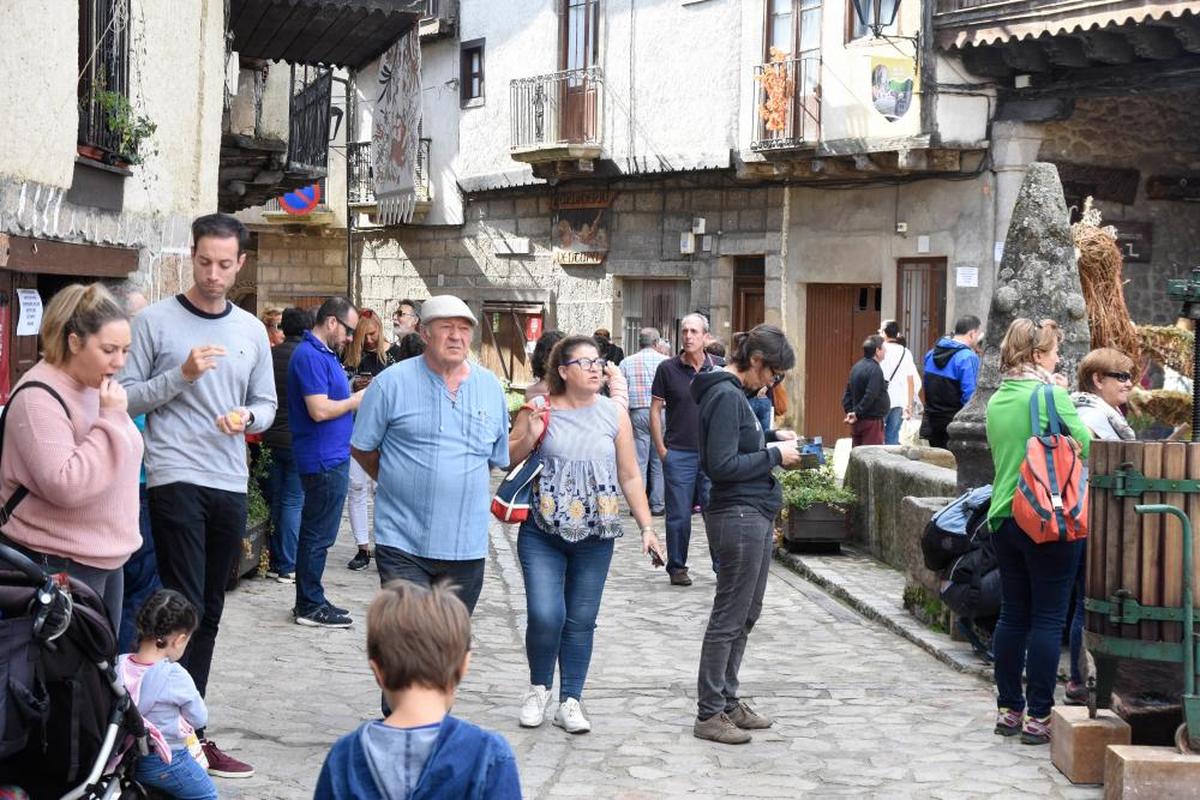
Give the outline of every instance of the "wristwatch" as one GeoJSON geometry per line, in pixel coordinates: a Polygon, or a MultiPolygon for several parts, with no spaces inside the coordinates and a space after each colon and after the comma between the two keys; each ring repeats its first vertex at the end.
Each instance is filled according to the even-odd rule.
{"type": "Polygon", "coordinates": [[[246,416],[245,427],[248,428],[254,424],[255,418],[253,412],[248,410],[246,416]]]}

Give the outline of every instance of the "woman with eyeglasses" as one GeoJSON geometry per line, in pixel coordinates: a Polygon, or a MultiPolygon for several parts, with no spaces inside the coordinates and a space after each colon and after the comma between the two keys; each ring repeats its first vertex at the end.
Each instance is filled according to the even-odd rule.
{"type": "Polygon", "coordinates": [[[600,394],[606,365],[594,338],[575,335],[564,338],[550,351],[545,376],[549,393],[519,410],[509,441],[510,464],[518,464],[538,446],[545,466],[536,481],[531,516],[519,529],[517,549],[526,588],[527,608],[526,650],[531,682],[521,704],[520,725],[535,728],[543,723],[550,700],[556,662],[560,681],[554,724],[571,733],[586,733],[592,726],[579,703],[591,658],[594,629],[616,539],[624,534],[620,498],[624,496],[641,531],[641,549],[661,564],[666,557],[655,533],[635,450],[631,424],[627,414],[615,401],[600,394]]]}
{"type": "MultiPolygon", "coordinates": [[[[359,313],[358,323],[353,334],[353,339],[346,349],[343,362],[354,392],[365,389],[376,376],[388,367],[402,360],[400,346],[387,342],[378,313],[365,307],[359,313]]],[[[370,501],[374,496],[376,484],[355,459],[351,459],[347,500],[349,518],[357,552],[346,566],[353,571],[360,571],[369,567],[371,556],[368,522],[370,501]]]]}
{"type": "MultiPolygon", "coordinates": [[[[992,454],[995,475],[988,519],[1001,580],[1001,611],[993,637],[994,674],[998,692],[995,734],[1021,737],[1022,742],[1033,745],[1048,743],[1061,641],[1084,541],[1057,541],[1037,544],[1021,529],[1012,516],[1012,503],[1033,429],[1030,398],[1050,383],[1055,411],[1080,449],[1079,456],[1086,460],[1092,436],[1065,391],[1066,377],[1056,372],[1063,333],[1053,320],[1034,321],[1019,317],[1011,323],[1000,345],[1001,385],[988,401],[986,413],[987,441],[992,454]]],[[[1049,410],[1040,403],[1039,427],[1044,430],[1049,418],[1049,410]]]]}
{"type": "MultiPolygon", "coordinates": [[[[1125,405],[1134,386],[1135,370],[1133,359],[1121,352],[1111,348],[1099,348],[1088,353],[1080,363],[1077,373],[1079,390],[1071,394],[1071,399],[1083,423],[1088,428],[1094,439],[1109,441],[1132,441],[1137,437],[1120,408],[1125,405]]],[[[1066,688],[1066,704],[1081,705],[1087,702],[1087,691],[1081,666],[1086,564],[1086,553],[1082,553],[1075,583],[1075,602],[1070,631],[1070,678],[1066,688]]]]}
{"type": "Polygon", "coordinates": [[[751,741],[750,730],[769,728],[773,720],[755,711],[739,697],[738,673],[749,634],[761,612],[773,547],[774,520],[782,505],[782,490],[773,473],[776,467],[797,467],[801,461],[793,432],[784,430],[764,431],[746,396],[765,386],[776,386],[795,365],[795,354],[780,327],[763,324],[746,333],[736,334],[727,366],[699,373],[689,388],[699,407],[700,465],[712,484],[704,515],[709,544],[720,566],[714,599],[701,651],[698,680],[698,713],[692,730],[696,737],[726,744],[741,744],[751,741]]]}

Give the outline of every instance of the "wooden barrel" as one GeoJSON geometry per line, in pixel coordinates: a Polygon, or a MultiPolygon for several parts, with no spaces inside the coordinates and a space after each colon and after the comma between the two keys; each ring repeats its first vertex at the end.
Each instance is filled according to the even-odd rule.
{"type": "MultiPolygon", "coordinates": [[[[1124,497],[1113,485],[1091,485],[1087,550],[1086,597],[1108,602],[1122,590],[1143,606],[1181,608],[1183,593],[1183,545],[1181,524],[1170,515],[1138,515],[1134,509],[1137,504],[1164,503],[1175,505],[1187,512],[1190,518],[1200,523],[1200,493],[1157,491],[1124,497]]],[[[1123,442],[1093,441],[1091,448],[1089,474],[1093,477],[1110,476],[1122,469],[1152,479],[1177,480],[1200,479],[1200,443],[1168,442],[1123,442]]],[[[1113,624],[1106,614],[1089,611],[1086,616],[1086,630],[1105,636],[1149,642],[1180,643],[1182,635],[1180,623],[1142,620],[1135,624],[1113,624]]],[[[1191,566],[1194,587],[1200,588],[1200,557],[1191,566]]]]}

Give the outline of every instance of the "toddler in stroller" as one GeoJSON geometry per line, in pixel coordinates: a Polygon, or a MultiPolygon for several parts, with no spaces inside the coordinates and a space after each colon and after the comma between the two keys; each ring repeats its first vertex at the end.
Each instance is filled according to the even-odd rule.
{"type": "Polygon", "coordinates": [[[146,729],[139,714],[115,671],[116,641],[102,601],[88,586],[77,580],[46,574],[30,558],[0,543],[0,688],[0,764],[0,786],[19,787],[33,800],[76,800],[144,797],[132,779],[137,755],[147,753],[146,729]]]}

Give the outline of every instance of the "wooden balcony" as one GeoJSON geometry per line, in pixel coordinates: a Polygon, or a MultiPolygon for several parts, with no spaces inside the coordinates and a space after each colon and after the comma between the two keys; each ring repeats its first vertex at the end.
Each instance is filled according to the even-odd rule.
{"type": "Polygon", "coordinates": [[[604,95],[604,76],[600,67],[590,67],[513,80],[510,85],[511,119],[510,155],[515,160],[531,164],[537,177],[567,177],[579,173],[590,174],[603,151],[602,130],[604,95]]]}

